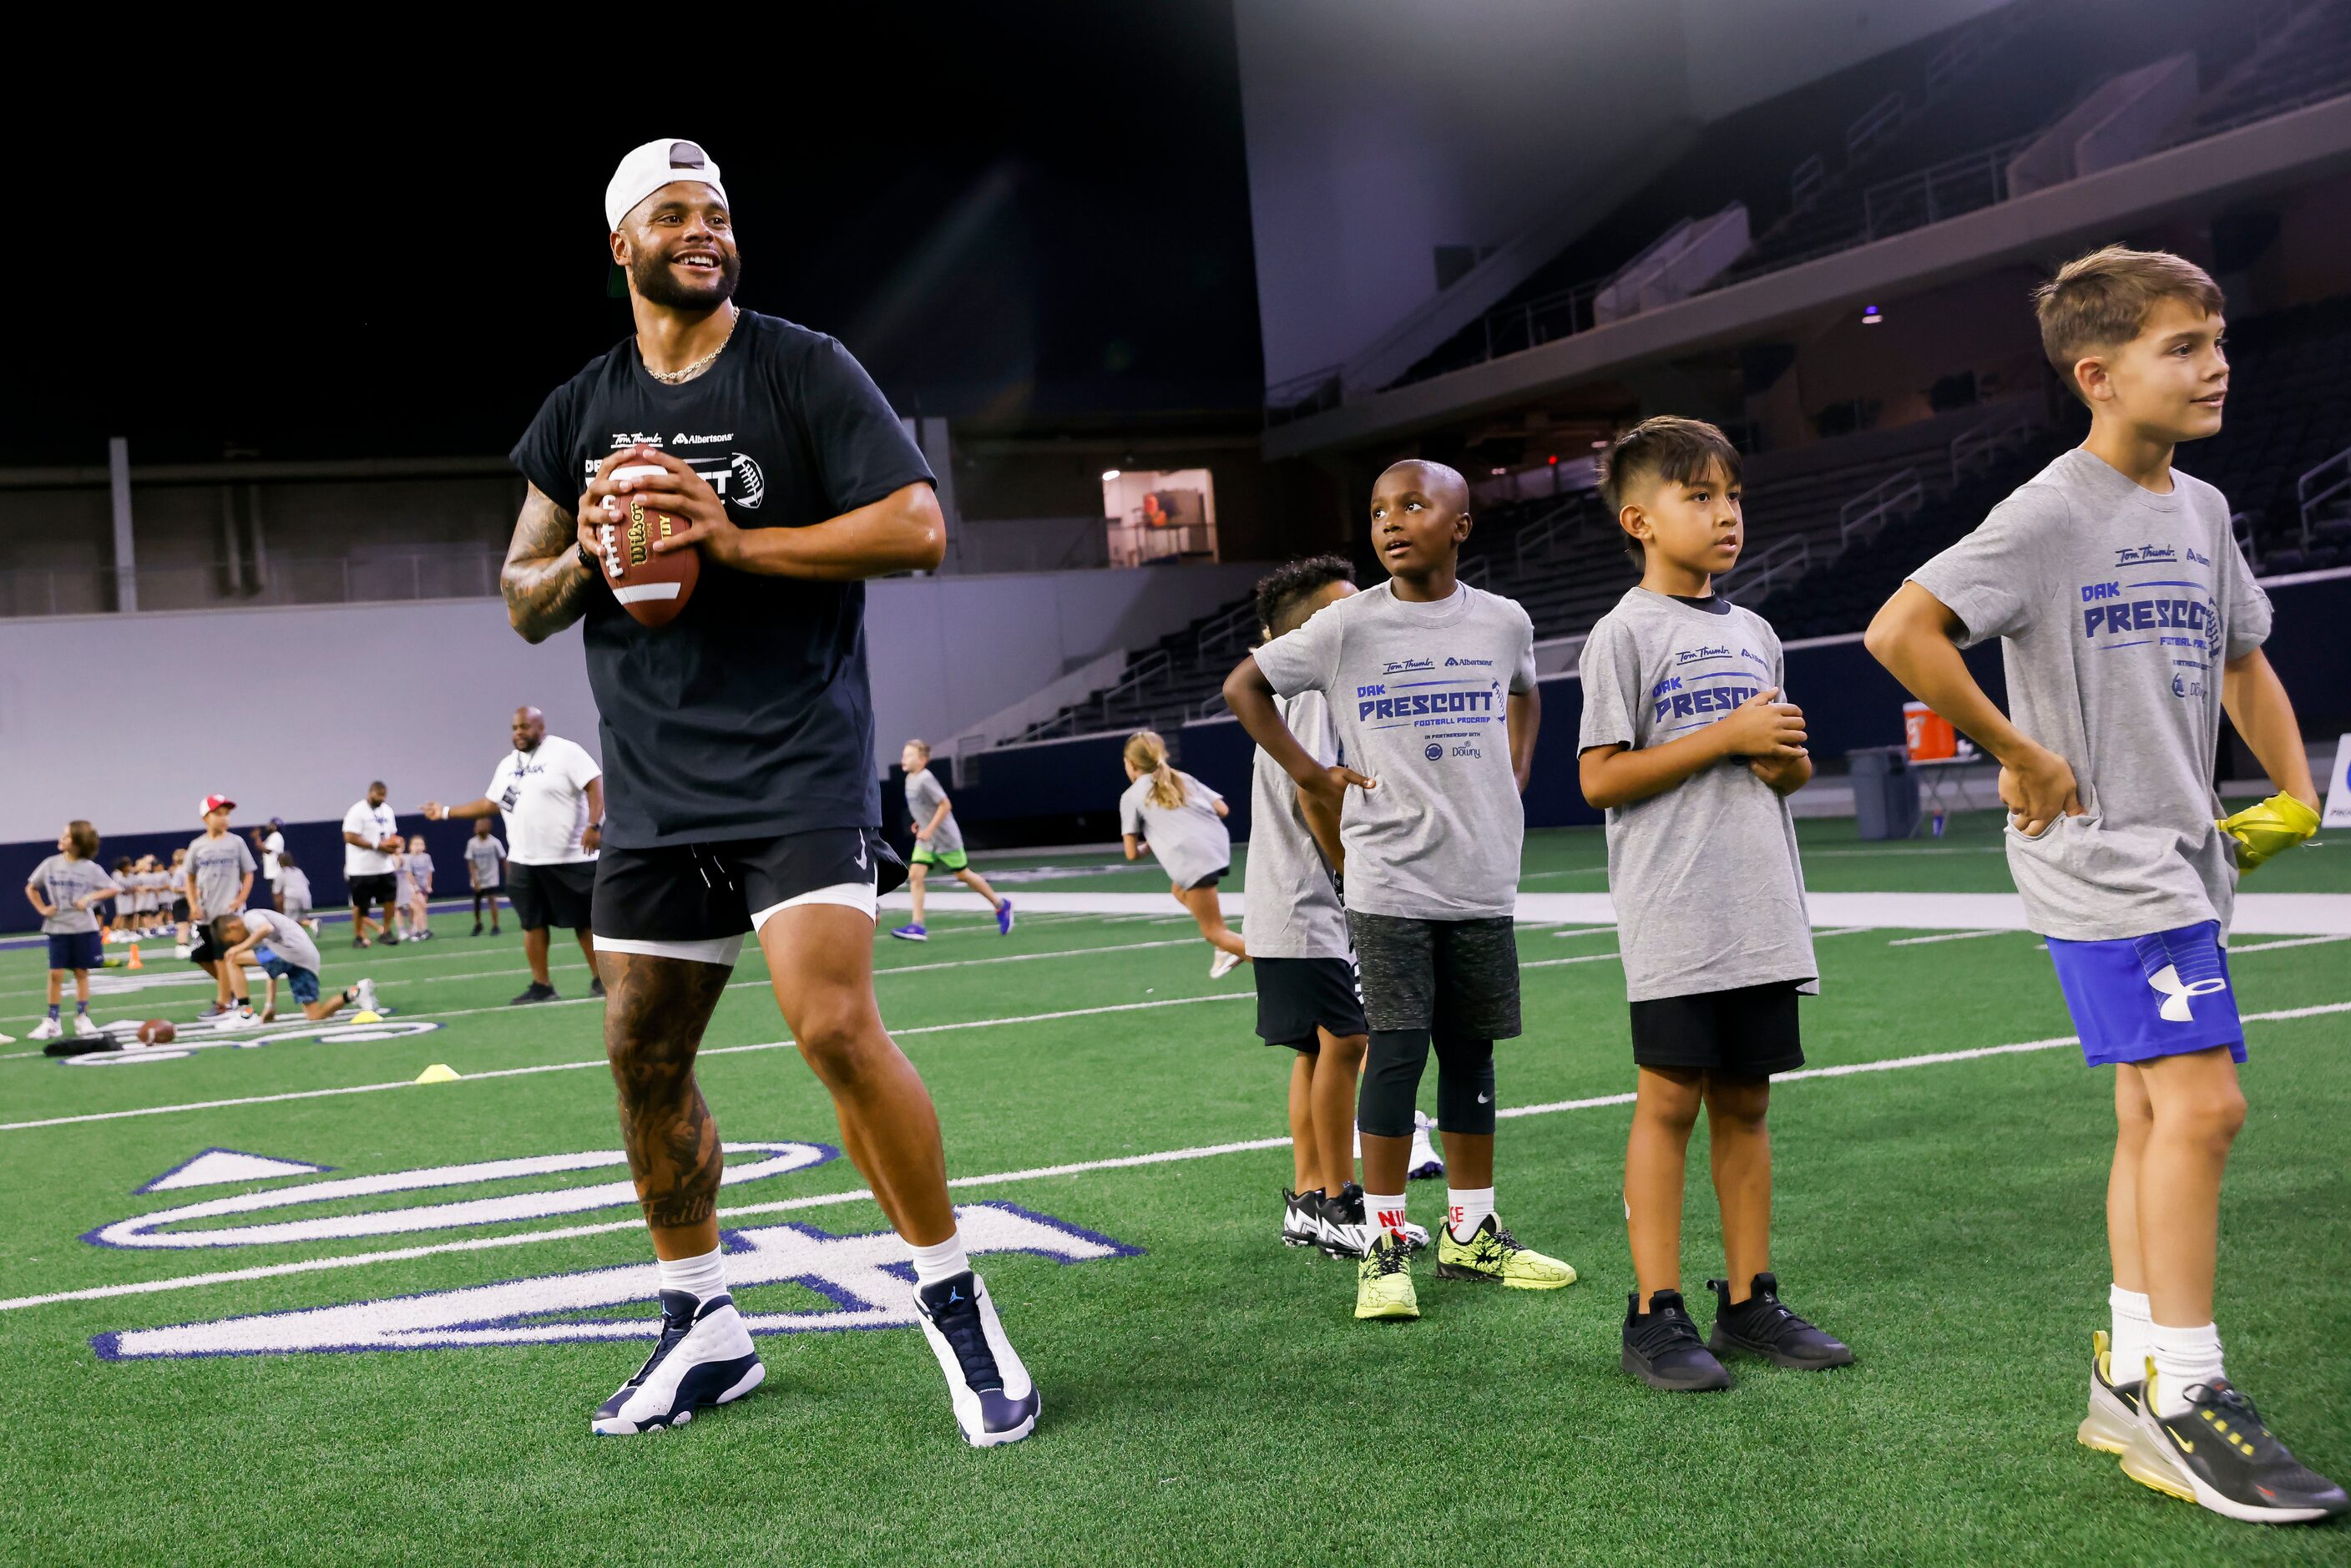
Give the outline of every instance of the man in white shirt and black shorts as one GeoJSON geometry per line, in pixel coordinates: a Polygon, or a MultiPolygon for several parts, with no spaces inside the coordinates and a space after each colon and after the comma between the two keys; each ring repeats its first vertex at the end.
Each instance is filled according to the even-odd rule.
{"type": "Polygon", "coordinates": [[[423,807],[428,821],[503,814],[507,829],[508,897],[523,929],[531,984],[512,1000],[518,1005],[559,1000],[549,968],[550,925],[573,931],[590,967],[591,997],[606,994],[596,964],[591,935],[591,902],[604,809],[601,767],[577,743],[548,734],[543,711],[527,705],[516,710],[509,727],[513,750],[498,765],[486,796],[457,807],[429,801],[423,807]]]}
{"type": "MultiPolygon", "coordinates": [[[[352,946],[371,947],[367,909],[379,904],[382,911],[381,933],[387,941],[395,941],[394,906],[397,894],[393,856],[403,848],[394,814],[386,803],[388,789],[384,781],[371,781],[364,799],[353,804],[343,821],[342,834],[345,844],[345,872],[352,909],[352,946]]],[[[211,916],[226,911],[210,911],[211,916]]]]}
{"type": "Polygon", "coordinates": [[[946,1379],[955,1422],[975,1447],[1017,1442],[1034,1429],[1039,1396],[967,1257],[949,1194],[937,1115],[923,1082],[881,1023],[871,976],[878,897],[900,885],[906,871],[883,838],[864,626],[865,579],[937,567],[946,528],[925,458],[864,370],[837,340],[733,303],[740,260],[720,173],[698,143],[664,138],[631,152],[605,192],[610,257],[625,274],[636,330],[552,392],[512,455],[529,485],[501,579],[513,626],[534,643],[579,621],[599,715],[609,810],[594,892],[595,949],[611,993],[604,1021],[624,1141],[658,1263],[663,1330],[653,1356],[591,1417],[599,1435],[663,1430],[757,1388],[765,1369],[726,1289],[716,1200],[724,1169],[721,1136],[694,1075],[695,1056],[747,933],[756,933],[790,1037],[835,1103],[844,1146],[911,1256],[911,1308],[946,1379]],[[653,548],[700,551],[699,587],[677,617],[658,630],[640,626],[613,596],[596,554],[602,520],[633,501],[685,525],[653,548]]]}

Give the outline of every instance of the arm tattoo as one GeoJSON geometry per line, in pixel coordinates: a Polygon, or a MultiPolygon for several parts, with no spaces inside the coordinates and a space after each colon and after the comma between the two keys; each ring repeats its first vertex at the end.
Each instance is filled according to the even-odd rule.
{"type": "Polygon", "coordinates": [[[579,559],[577,524],[573,515],[534,487],[530,489],[514,532],[501,575],[501,585],[512,625],[528,642],[539,643],[580,618],[592,575],[579,559]]]}

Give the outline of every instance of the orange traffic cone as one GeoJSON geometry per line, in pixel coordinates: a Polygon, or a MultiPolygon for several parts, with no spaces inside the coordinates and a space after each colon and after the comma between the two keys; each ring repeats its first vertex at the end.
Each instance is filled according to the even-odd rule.
{"type": "Polygon", "coordinates": [[[141,970],[144,967],[139,946],[134,943],[130,949],[127,969],[133,971],[141,970]]]}

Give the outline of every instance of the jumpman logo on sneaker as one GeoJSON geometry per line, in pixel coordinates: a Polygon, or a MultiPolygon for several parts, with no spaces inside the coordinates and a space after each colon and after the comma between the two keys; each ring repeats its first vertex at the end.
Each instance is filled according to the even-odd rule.
{"type": "Polygon", "coordinates": [[[2158,1009],[2158,1016],[2168,1021],[2193,1021],[2191,998],[2217,993],[2227,989],[2227,981],[2218,977],[2187,983],[2179,977],[2176,966],[2168,965],[2147,976],[2147,983],[2164,998],[2158,1009]]]}
{"type": "Polygon", "coordinates": [[[959,1287],[951,1286],[950,1295],[945,1304],[951,1307],[963,1300],[960,1293],[959,1287]]]}

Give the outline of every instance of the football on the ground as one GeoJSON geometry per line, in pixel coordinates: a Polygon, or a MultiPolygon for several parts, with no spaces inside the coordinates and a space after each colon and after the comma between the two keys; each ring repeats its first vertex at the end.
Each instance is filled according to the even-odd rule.
{"type": "MultiPolygon", "coordinates": [[[[640,625],[663,627],[683,612],[692,594],[699,574],[699,550],[691,547],[664,553],[653,549],[655,542],[685,527],[684,521],[634,496],[607,501],[607,516],[601,521],[599,541],[608,583],[620,604],[640,625]]],[[[640,465],[618,468],[611,476],[615,480],[664,476],[667,471],[658,466],[640,465]]]]}
{"type": "Polygon", "coordinates": [[[176,1038],[175,1026],[170,1021],[159,1019],[143,1021],[138,1028],[137,1038],[141,1045],[160,1045],[172,1043],[176,1038]]]}

